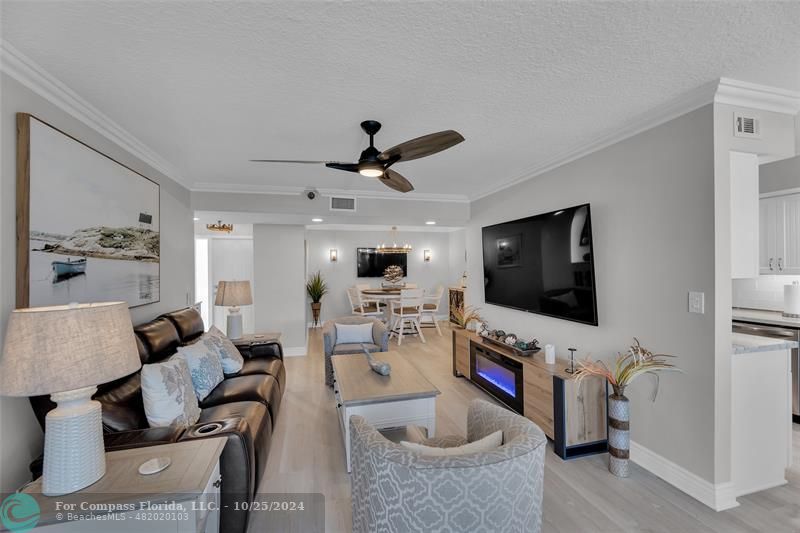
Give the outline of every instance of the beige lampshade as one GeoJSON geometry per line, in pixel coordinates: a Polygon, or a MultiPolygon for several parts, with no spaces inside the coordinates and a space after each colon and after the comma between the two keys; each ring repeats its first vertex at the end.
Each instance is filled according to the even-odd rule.
{"type": "Polygon", "coordinates": [[[215,306],[232,306],[253,305],[250,283],[249,281],[219,281],[215,301],[215,306]]]}
{"type": "Polygon", "coordinates": [[[127,304],[123,302],[107,302],[103,303],[79,304],[13,310],[9,319],[0,365],[0,395],[13,396],[33,396],[73,390],[109,382],[134,372],[140,368],[141,364],[127,304]]]}

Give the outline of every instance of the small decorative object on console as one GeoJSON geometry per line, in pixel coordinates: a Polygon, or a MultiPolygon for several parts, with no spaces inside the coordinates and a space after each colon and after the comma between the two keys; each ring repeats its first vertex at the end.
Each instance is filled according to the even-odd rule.
{"type": "Polygon", "coordinates": [[[485,332],[487,333],[481,336],[485,341],[491,344],[498,344],[512,349],[517,356],[530,356],[539,351],[538,340],[533,338],[531,341],[520,340],[514,333],[507,333],[502,330],[493,330],[485,332]]]}
{"type": "Polygon", "coordinates": [[[375,360],[372,355],[362,342],[361,346],[362,350],[363,350],[368,363],[373,371],[381,375],[385,376],[389,376],[391,373],[391,365],[386,362],[375,360]]]}

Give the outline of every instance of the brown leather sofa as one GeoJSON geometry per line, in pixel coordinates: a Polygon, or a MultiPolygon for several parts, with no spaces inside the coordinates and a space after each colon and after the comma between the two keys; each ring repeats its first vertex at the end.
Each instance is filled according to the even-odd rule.
{"type": "MultiPolygon", "coordinates": [[[[222,480],[221,491],[221,516],[220,531],[245,533],[248,521],[248,512],[236,510],[235,501],[252,501],[263,474],[269,450],[273,427],[277,418],[286,381],[281,343],[275,342],[256,346],[242,354],[246,361],[238,374],[229,375],[200,403],[201,415],[197,424],[188,428],[149,428],[144,410],[139,372],[99,386],[94,399],[101,403],[106,451],[223,436],[227,438],[220,462],[222,480]]],[[[179,346],[193,343],[203,334],[204,326],[200,314],[191,307],[166,314],[134,328],[142,364],[160,362],[174,354],[179,346]]],[[[44,429],[46,413],[55,406],[46,395],[29,399],[40,423],[44,429]]],[[[41,458],[30,465],[34,478],[41,474],[41,458]]]]}

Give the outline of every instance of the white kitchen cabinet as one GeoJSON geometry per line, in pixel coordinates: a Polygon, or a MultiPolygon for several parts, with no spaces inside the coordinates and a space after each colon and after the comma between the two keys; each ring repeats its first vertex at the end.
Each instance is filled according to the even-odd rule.
{"type": "Polygon", "coordinates": [[[731,275],[733,279],[752,278],[758,277],[760,271],[759,236],[759,219],[760,215],[759,202],[759,162],[757,154],[731,151],[730,155],[731,199],[731,275]]]}
{"type": "Polygon", "coordinates": [[[783,252],[780,256],[779,267],[782,273],[796,275],[800,275],[800,193],[788,196],[782,197],[783,213],[783,227],[782,236],[783,252]]]}
{"type": "Polygon", "coordinates": [[[800,194],[761,198],[759,208],[759,273],[768,275],[775,274],[800,275],[800,194]]]}

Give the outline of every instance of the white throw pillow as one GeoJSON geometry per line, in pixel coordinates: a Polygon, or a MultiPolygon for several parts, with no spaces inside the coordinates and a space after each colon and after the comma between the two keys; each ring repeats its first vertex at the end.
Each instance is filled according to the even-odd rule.
{"type": "Polygon", "coordinates": [[[401,445],[411,450],[427,456],[449,456],[462,455],[490,451],[502,445],[503,439],[503,432],[498,430],[480,439],[461,446],[444,448],[428,446],[421,444],[404,441],[399,442],[401,445]]]}
{"type": "Polygon", "coordinates": [[[168,360],[160,363],[147,364],[142,367],[141,374],[141,384],[145,413],[150,427],[187,426],[196,423],[200,415],[197,397],[193,389],[190,371],[186,360],[182,357],[173,357],[168,360]]]}
{"type": "Polygon", "coordinates": [[[352,325],[335,323],[336,333],[336,344],[367,343],[374,343],[372,333],[373,327],[373,323],[357,324],[352,325]]]}
{"type": "Polygon", "coordinates": [[[193,387],[198,399],[202,400],[207,397],[216,386],[224,380],[223,369],[220,357],[214,349],[201,342],[197,342],[191,345],[178,347],[178,355],[184,358],[188,365],[190,371],[193,387]]]}
{"type": "Polygon", "coordinates": [[[198,342],[204,343],[215,351],[219,355],[223,369],[225,374],[234,374],[239,372],[242,368],[244,362],[244,358],[232,342],[216,327],[212,326],[201,338],[198,342]]]}

